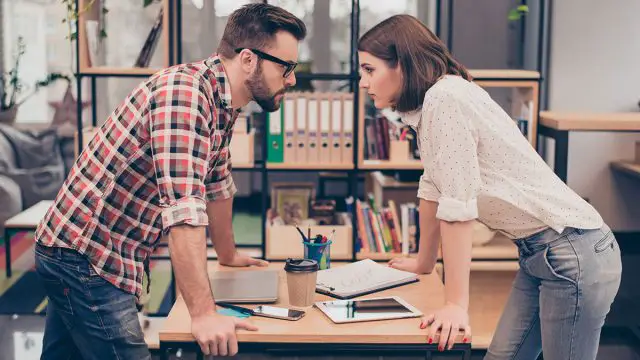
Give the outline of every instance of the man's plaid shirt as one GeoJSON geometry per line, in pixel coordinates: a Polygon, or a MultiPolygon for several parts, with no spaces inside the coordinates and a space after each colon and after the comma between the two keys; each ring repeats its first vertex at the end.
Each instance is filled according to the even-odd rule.
{"type": "Polygon", "coordinates": [[[237,191],[231,176],[231,165],[228,145],[231,139],[233,125],[240,111],[231,108],[230,86],[220,59],[215,55],[204,61],[174,66],[159,72],[135,88],[108,118],[78,158],[56,199],[37,229],[36,241],[43,245],[71,248],[87,256],[97,273],[114,285],[139,297],[142,293],[143,263],[153,251],[162,235],[175,225],[208,226],[206,202],[231,197],[237,191]]]}

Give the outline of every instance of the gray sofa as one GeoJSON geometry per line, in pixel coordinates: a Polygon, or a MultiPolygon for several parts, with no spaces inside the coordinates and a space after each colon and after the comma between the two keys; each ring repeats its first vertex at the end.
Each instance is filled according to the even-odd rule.
{"type": "MultiPolygon", "coordinates": [[[[69,165],[63,160],[69,155],[63,156],[63,150],[68,153],[68,141],[61,141],[55,129],[33,130],[22,130],[8,125],[0,124],[0,237],[4,232],[4,222],[9,218],[42,200],[50,200],[54,199],[62,184],[69,165]]],[[[71,140],[71,152],[73,147],[71,140]]]]}

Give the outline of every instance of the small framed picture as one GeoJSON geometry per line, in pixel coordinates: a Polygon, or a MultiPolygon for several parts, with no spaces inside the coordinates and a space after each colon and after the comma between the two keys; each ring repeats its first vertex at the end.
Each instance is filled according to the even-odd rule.
{"type": "Polygon", "coordinates": [[[315,184],[311,183],[276,183],[272,185],[271,202],[271,206],[282,219],[286,225],[300,224],[304,220],[309,219],[309,204],[315,197],[315,184]]]}

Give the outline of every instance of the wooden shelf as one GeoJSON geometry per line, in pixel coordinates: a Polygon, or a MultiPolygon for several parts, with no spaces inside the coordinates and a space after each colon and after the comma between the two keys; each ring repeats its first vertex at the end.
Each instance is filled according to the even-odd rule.
{"type": "Polygon", "coordinates": [[[303,163],[267,163],[267,169],[273,169],[296,170],[349,170],[354,168],[353,164],[346,164],[324,163],[307,164],[303,163]]]}
{"type": "MultiPolygon", "coordinates": [[[[370,259],[376,261],[388,261],[394,258],[399,257],[404,257],[404,255],[400,253],[392,253],[370,252],[358,252],[356,255],[356,259],[359,260],[370,259]]],[[[407,257],[413,258],[417,256],[417,253],[410,253],[407,257]]]]}
{"type": "Polygon", "coordinates": [[[629,161],[613,161],[610,165],[613,170],[617,171],[636,178],[636,179],[640,180],[640,164],[629,161]]]}
{"type": "Polygon", "coordinates": [[[558,112],[544,111],[540,113],[540,124],[547,127],[559,130],[590,131],[640,131],[640,112],[616,113],[588,113],[558,112]]]}
{"type": "Polygon", "coordinates": [[[255,166],[255,164],[251,163],[233,163],[232,165],[233,169],[253,169],[255,166]]]}
{"type": "Polygon", "coordinates": [[[395,170],[416,170],[423,169],[423,165],[419,160],[403,162],[391,162],[387,160],[364,160],[362,164],[358,167],[361,169],[378,170],[392,169],[395,170]]]}
{"type": "Polygon", "coordinates": [[[142,68],[138,67],[126,68],[100,66],[98,67],[91,67],[81,68],[80,74],[85,75],[93,75],[116,76],[142,76],[146,75],[150,76],[161,70],[157,68],[142,68]]]}
{"type": "Polygon", "coordinates": [[[538,81],[540,78],[540,73],[536,71],[524,70],[502,69],[470,69],[469,71],[474,80],[480,81],[491,80],[534,80],[538,81]]]}
{"type": "Polygon", "coordinates": [[[493,240],[482,246],[474,246],[472,249],[472,260],[518,260],[518,250],[515,244],[509,239],[500,235],[496,235],[493,240]]]}

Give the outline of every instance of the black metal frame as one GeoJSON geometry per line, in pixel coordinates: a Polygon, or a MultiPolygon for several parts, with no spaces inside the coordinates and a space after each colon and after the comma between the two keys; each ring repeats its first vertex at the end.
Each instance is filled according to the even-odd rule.
{"type": "MultiPolygon", "coordinates": [[[[453,348],[446,352],[439,352],[436,344],[357,344],[335,343],[266,343],[244,342],[239,344],[239,352],[245,355],[256,354],[278,356],[283,357],[295,355],[318,356],[352,355],[359,357],[368,355],[375,356],[397,356],[401,355],[412,356],[422,356],[429,360],[436,354],[439,358],[446,357],[468,360],[471,358],[471,344],[455,344],[453,348]]],[[[199,346],[194,342],[161,342],[159,354],[163,359],[167,359],[170,352],[175,349],[195,353],[198,359],[203,359],[203,355],[199,346]]]]}
{"type": "Polygon", "coordinates": [[[568,165],[569,134],[569,132],[601,132],[624,133],[636,133],[639,131],[633,130],[561,130],[549,127],[543,125],[539,125],[538,130],[539,135],[549,137],[555,139],[554,167],[554,171],[559,178],[564,182],[567,183],[568,165]]]}

